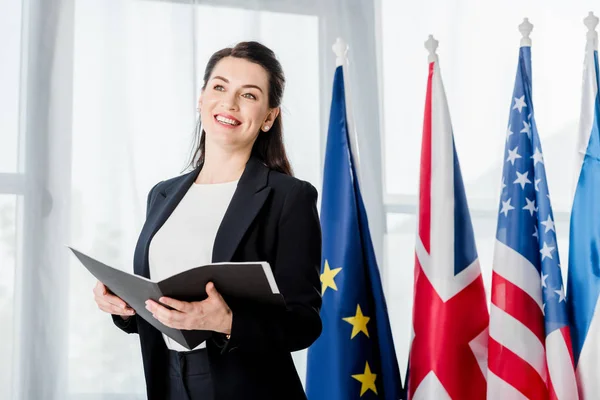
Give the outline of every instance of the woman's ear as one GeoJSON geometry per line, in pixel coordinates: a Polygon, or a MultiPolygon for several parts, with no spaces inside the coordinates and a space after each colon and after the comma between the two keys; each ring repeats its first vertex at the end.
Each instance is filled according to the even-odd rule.
{"type": "Polygon", "coordinates": [[[265,120],[261,129],[265,132],[266,132],[272,127],[275,120],[279,114],[280,110],[280,106],[275,108],[271,109],[265,120]]]}

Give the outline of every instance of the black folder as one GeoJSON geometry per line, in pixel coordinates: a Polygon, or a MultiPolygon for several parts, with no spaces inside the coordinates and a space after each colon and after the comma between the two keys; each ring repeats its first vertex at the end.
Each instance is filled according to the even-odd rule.
{"type": "MultiPolygon", "coordinates": [[[[109,266],[70,247],[69,248],[87,269],[114,294],[122,299],[142,318],[175,341],[190,350],[196,347],[212,335],[212,331],[174,329],[166,326],[156,319],[152,315],[145,307],[145,303],[149,298],[159,303],[158,299],[163,296],[185,301],[200,301],[207,298],[205,287],[208,282],[212,281],[216,288],[226,301],[230,300],[248,302],[255,302],[257,306],[285,308],[285,302],[277,287],[271,268],[267,262],[216,263],[196,267],[157,282],[109,266]]],[[[235,308],[229,304],[235,316],[235,308]]]]}

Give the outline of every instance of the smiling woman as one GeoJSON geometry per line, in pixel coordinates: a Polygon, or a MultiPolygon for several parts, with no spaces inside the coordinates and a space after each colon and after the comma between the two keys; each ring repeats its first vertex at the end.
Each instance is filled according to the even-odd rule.
{"type": "Polygon", "coordinates": [[[275,311],[223,298],[214,284],[208,283],[205,289],[208,296],[204,301],[187,302],[169,298],[159,299],[169,309],[149,299],[145,307],[163,324],[176,329],[213,331],[211,339],[188,351],[162,334],[99,283],[93,290],[99,309],[112,314],[116,325],[127,333],[138,333],[141,344],[148,399],[226,400],[231,399],[307,399],[290,353],[309,347],[317,338],[322,328],[319,312],[321,304],[319,274],[321,255],[321,230],[316,206],[317,191],[311,184],[293,177],[283,142],[280,108],[285,79],[281,66],[270,49],[257,42],[242,42],[236,46],[218,51],[209,60],[199,101],[200,116],[190,173],[155,184],[148,196],[146,221],[140,234],[134,257],[134,273],[157,280],[209,262],[267,261],[271,266],[280,292],[286,300],[287,309],[275,311]]]}
{"type": "Polygon", "coordinates": [[[285,78],[281,66],[269,49],[254,42],[242,42],[234,48],[226,48],[215,53],[208,62],[204,74],[204,83],[199,101],[200,120],[197,126],[196,138],[198,144],[194,151],[191,166],[198,167],[204,163],[208,148],[217,144],[231,151],[246,147],[246,153],[249,149],[271,169],[290,175],[292,172],[283,143],[282,120],[280,109],[285,83],[285,78]],[[259,132],[266,133],[259,136],[259,132]]]}

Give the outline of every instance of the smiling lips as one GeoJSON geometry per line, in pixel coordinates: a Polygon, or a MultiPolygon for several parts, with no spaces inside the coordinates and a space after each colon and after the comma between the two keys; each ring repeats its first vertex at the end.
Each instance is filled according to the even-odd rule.
{"type": "Polygon", "coordinates": [[[231,127],[235,127],[241,124],[242,123],[230,115],[217,114],[214,118],[220,124],[224,126],[231,127]]]}

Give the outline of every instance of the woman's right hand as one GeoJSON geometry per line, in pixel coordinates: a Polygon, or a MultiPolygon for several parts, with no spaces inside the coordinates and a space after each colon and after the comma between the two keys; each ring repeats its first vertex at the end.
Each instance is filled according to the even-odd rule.
{"type": "Polygon", "coordinates": [[[131,307],[130,307],[119,297],[111,293],[105,285],[99,281],[98,281],[93,290],[94,294],[94,298],[100,310],[112,314],[121,316],[123,319],[127,319],[136,313],[131,307]]]}

